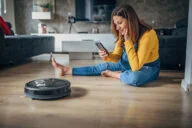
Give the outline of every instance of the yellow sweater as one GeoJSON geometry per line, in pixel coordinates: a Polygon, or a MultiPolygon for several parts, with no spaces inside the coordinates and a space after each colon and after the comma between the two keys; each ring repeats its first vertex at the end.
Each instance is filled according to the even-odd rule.
{"type": "MultiPolygon", "coordinates": [[[[130,66],[132,70],[132,71],[136,71],[141,69],[142,68],[144,64],[152,62],[158,59],[159,57],[159,41],[155,31],[153,29],[149,31],[147,31],[145,32],[140,39],[138,43],[138,47],[137,52],[134,47],[134,43],[130,40],[126,40],[124,43],[127,55],[128,55],[128,59],[130,66]]],[[[108,57],[104,58],[104,61],[112,62],[116,62],[120,59],[123,52],[123,47],[121,46],[123,39],[119,39],[116,43],[114,51],[111,53],[110,53],[108,57]]]]}

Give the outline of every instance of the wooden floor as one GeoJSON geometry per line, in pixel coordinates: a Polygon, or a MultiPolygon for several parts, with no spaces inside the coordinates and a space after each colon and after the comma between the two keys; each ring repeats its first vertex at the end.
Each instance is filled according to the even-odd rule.
{"type": "MultiPolygon", "coordinates": [[[[12,67],[0,69],[0,128],[192,128],[192,97],[186,94],[181,87],[181,81],[184,76],[184,72],[172,71],[161,71],[159,79],[156,81],[146,85],[146,87],[139,88],[126,85],[122,83],[117,79],[100,77],[96,77],[64,76],[59,78],[69,80],[71,83],[71,90],[72,88],[71,96],[56,100],[47,101],[33,100],[24,96],[24,84],[29,81],[36,79],[43,78],[59,77],[56,70],[54,70],[49,62],[49,55],[40,55],[42,56],[34,57],[31,61],[12,67]]],[[[73,66],[79,66],[96,64],[102,61],[100,60],[79,60],[69,61],[68,55],[61,55],[54,55],[57,61],[63,64],[73,66]]]]}

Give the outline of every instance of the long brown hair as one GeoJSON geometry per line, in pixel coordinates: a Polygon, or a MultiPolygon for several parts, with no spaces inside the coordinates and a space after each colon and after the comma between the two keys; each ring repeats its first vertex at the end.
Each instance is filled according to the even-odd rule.
{"type": "Polygon", "coordinates": [[[143,34],[145,31],[153,29],[152,28],[152,27],[145,23],[141,20],[138,17],[135,11],[130,5],[126,4],[127,5],[120,5],[115,8],[112,12],[111,17],[111,30],[112,32],[115,36],[118,41],[120,34],[119,36],[119,32],[116,29],[116,25],[115,25],[113,20],[113,16],[121,16],[126,19],[128,20],[128,35],[130,38],[134,43],[139,40],[139,39],[143,34]]]}

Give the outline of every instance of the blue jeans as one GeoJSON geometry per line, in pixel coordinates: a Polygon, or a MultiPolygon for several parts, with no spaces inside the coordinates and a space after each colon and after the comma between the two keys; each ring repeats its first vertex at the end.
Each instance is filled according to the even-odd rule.
{"type": "Polygon", "coordinates": [[[75,68],[72,69],[72,75],[85,76],[97,76],[101,75],[101,72],[106,70],[115,71],[122,71],[122,73],[120,75],[120,81],[126,84],[134,86],[142,86],[145,84],[158,78],[160,70],[160,60],[158,59],[155,61],[151,63],[145,64],[140,70],[133,72],[130,67],[125,50],[120,60],[116,63],[107,62],[103,63],[93,66],[87,66],[83,67],[75,68]]]}

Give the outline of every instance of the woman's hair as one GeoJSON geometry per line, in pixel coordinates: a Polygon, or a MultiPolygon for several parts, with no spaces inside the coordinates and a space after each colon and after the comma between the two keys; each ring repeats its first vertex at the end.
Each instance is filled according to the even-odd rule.
{"type": "Polygon", "coordinates": [[[135,11],[130,5],[126,4],[127,5],[120,5],[115,8],[112,12],[111,17],[111,30],[112,32],[115,36],[118,41],[120,34],[119,36],[119,32],[116,29],[116,25],[115,25],[113,20],[113,16],[120,16],[128,20],[128,35],[130,38],[134,43],[139,40],[139,39],[143,34],[145,31],[153,29],[152,28],[152,27],[145,23],[141,20],[138,17],[135,11]]]}

